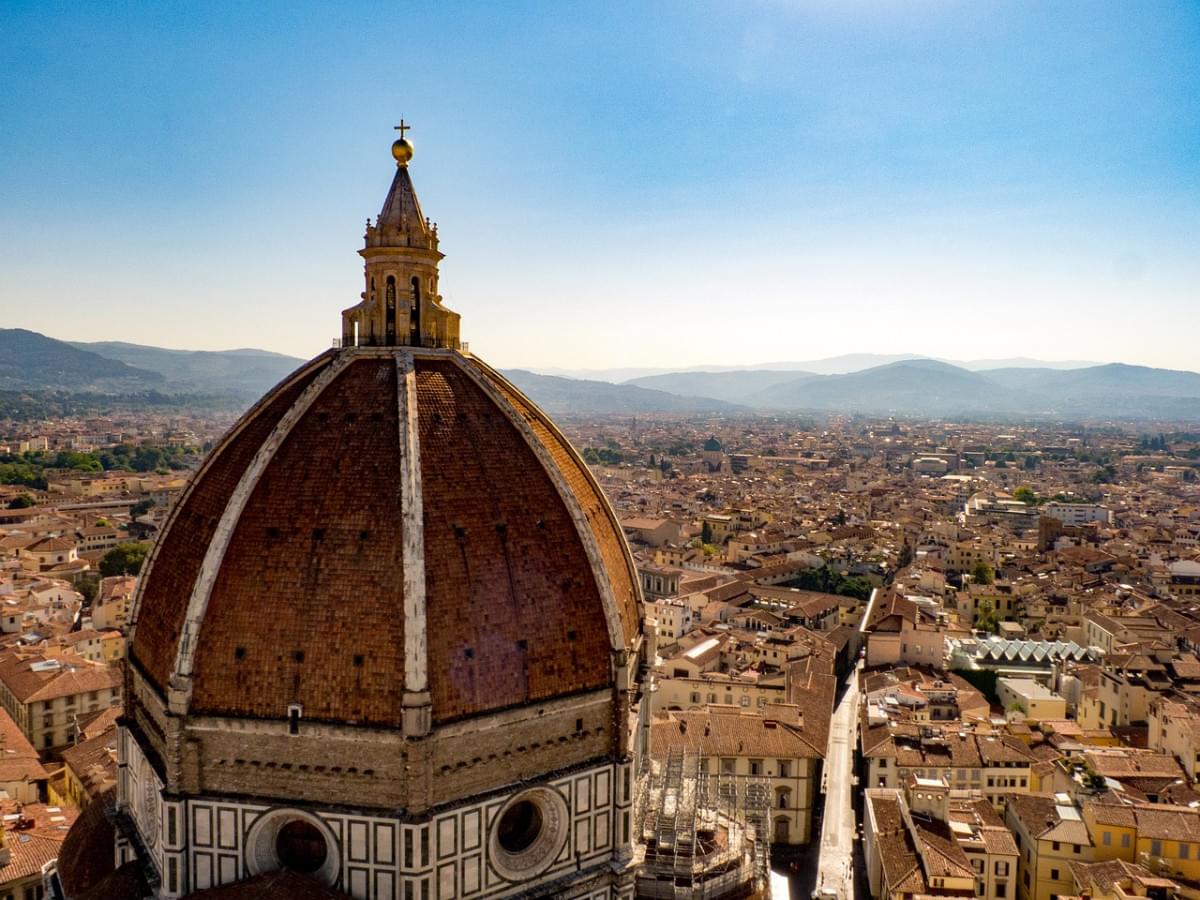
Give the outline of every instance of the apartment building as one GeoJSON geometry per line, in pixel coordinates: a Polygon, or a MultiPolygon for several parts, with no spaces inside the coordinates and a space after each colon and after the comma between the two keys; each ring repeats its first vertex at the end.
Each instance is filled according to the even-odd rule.
{"type": "Polygon", "coordinates": [[[831,678],[827,690],[810,695],[810,702],[803,707],[793,704],[767,704],[760,714],[712,708],[701,712],[673,712],[651,725],[651,753],[662,759],[674,750],[699,755],[702,773],[764,778],[771,796],[772,844],[807,844],[812,838],[812,813],[826,747],[828,719],[832,709],[833,687],[831,678]],[[829,709],[822,714],[826,699],[829,709]]]}
{"type": "Polygon", "coordinates": [[[68,653],[56,658],[48,658],[40,653],[29,653],[17,650],[0,654],[0,705],[9,713],[29,742],[42,753],[53,754],[71,744],[76,716],[122,703],[122,680],[118,669],[68,653]]]}

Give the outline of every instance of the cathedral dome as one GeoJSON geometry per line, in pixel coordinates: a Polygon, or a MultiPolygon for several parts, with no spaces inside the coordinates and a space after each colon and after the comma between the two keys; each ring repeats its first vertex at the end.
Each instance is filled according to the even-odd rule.
{"type": "Polygon", "coordinates": [[[634,787],[649,725],[641,680],[649,647],[642,631],[638,575],[619,522],[586,465],[543,411],[460,342],[458,314],[441,303],[438,227],[423,215],[407,166],[411,147],[401,154],[381,211],[364,234],[362,301],[342,311],[338,346],[304,364],[253,406],[212,450],[172,509],[139,580],[133,603],[118,743],[121,850],[165,899],[235,886],[283,871],[357,898],[484,896],[550,896],[572,884],[570,896],[631,896],[634,787]]]}
{"type": "Polygon", "coordinates": [[[619,525],[585,465],[546,416],[503,377],[470,355],[446,350],[378,347],[332,350],[299,369],[262,399],[215,448],[170,517],[141,584],[131,659],[147,680],[165,695],[178,679],[190,679],[189,713],[285,719],[297,705],[305,721],[401,727],[405,694],[427,691],[432,725],[613,684],[612,653],[631,644],[639,628],[635,574],[619,525]]]}

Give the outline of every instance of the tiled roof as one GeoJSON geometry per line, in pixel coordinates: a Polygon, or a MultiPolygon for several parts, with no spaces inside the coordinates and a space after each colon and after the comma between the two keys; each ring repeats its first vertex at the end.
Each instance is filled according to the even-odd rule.
{"type": "Polygon", "coordinates": [[[8,864],[0,867],[0,884],[22,878],[38,875],[45,864],[57,858],[77,814],[74,809],[51,807],[41,804],[18,804],[5,800],[0,809],[7,816],[21,812],[21,823],[5,822],[5,845],[11,850],[11,858],[8,864]]]}
{"type": "Polygon", "coordinates": [[[789,723],[786,719],[733,712],[728,713],[706,712],[672,712],[667,720],[654,722],[651,727],[651,746],[653,755],[665,757],[670,750],[681,750],[712,758],[727,757],[824,758],[825,746],[815,746],[812,735],[807,732],[808,720],[801,725],[789,723]]]}
{"type": "MultiPolygon", "coordinates": [[[[301,702],[305,719],[394,727],[400,724],[405,672],[405,558],[400,476],[410,423],[399,415],[397,362],[410,350],[378,351],[320,357],[261,401],[213,453],[178,504],[143,577],[129,657],[163,691],[178,651],[184,615],[208,544],[252,458],[318,371],[328,378],[282,439],[241,508],[208,597],[194,652],[193,711],[221,715],[285,718],[289,703],[301,702]],[[334,358],[345,368],[328,374],[334,358]]],[[[540,411],[493,371],[467,356],[415,354],[413,358],[422,512],[429,685],[434,723],[611,685],[609,614],[620,619],[621,640],[631,644],[640,629],[638,580],[616,518],[585,465],[540,411]],[[571,503],[577,503],[585,522],[573,518],[571,503]],[[592,558],[598,556],[604,573],[597,577],[592,558]]]]}
{"type": "MultiPolygon", "coordinates": [[[[81,895],[113,873],[115,856],[115,833],[106,815],[115,801],[115,790],[109,790],[92,801],[81,813],[61,845],[58,855],[58,873],[67,896],[81,895]]],[[[108,896],[121,897],[115,893],[108,896]]]]}

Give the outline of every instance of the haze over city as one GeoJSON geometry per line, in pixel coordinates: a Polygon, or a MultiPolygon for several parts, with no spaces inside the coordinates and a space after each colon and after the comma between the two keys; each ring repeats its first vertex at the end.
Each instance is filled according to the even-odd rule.
{"type": "Polygon", "coordinates": [[[471,347],[501,366],[584,368],[753,364],[856,352],[915,353],[954,359],[1020,356],[1197,368],[1194,336],[1200,328],[1200,91],[1200,8],[1193,4],[765,2],[759,3],[362,5],[334,10],[313,4],[5,6],[0,42],[7,80],[0,104],[7,131],[0,152],[0,302],[5,324],[72,340],[117,340],[194,350],[254,346],[307,358],[335,338],[328,311],[356,302],[361,286],[355,239],[378,204],[378,150],[402,115],[409,121],[425,208],[453,228],[445,235],[447,302],[466,316],[471,347]]]}

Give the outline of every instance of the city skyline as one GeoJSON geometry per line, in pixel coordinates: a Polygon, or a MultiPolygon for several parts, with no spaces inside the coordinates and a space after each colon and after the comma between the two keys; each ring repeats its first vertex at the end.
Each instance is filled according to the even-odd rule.
{"type": "Polygon", "coordinates": [[[417,151],[412,167],[428,214],[443,224],[443,295],[465,318],[464,339],[498,365],[537,368],[687,367],[819,358],[856,351],[966,358],[1018,356],[1095,359],[1194,370],[1190,335],[1200,323],[1194,238],[1200,218],[1200,100],[1193,88],[1200,13],[1182,2],[1132,14],[1122,8],[812,3],[606,9],[527,7],[406,11],[402,34],[380,29],[388,10],[360,8],[334,19],[312,7],[274,7],[269,16],[226,8],[156,11],[120,6],[100,14],[16,6],[1,41],[13,82],[0,104],[11,130],[0,152],[3,323],[73,340],[118,340],[195,350],[250,346],[306,357],[326,347],[361,288],[355,241],[389,174],[390,127],[405,116],[417,151]]]}

